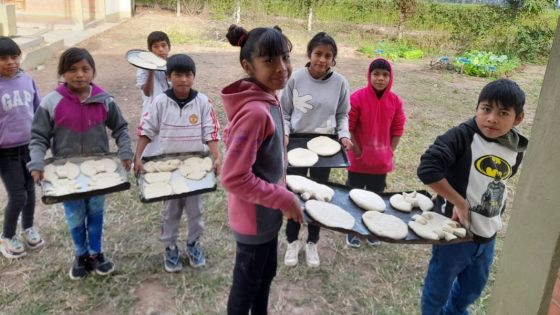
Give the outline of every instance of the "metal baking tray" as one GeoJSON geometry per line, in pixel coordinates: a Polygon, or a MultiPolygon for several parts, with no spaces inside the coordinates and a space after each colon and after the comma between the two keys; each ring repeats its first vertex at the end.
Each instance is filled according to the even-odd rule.
{"type": "Polygon", "coordinates": [[[70,194],[57,196],[45,195],[45,191],[53,184],[47,181],[41,181],[40,185],[42,189],[41,201],[45,204],[53,204],[62,202],[66,200],[71,200],[82,199],[94,196],[107,194],[126,190],[130,189],[130,184],[128,176],[128,171],[125,170],[120,160],[115,153],[110,153],[106,154],[97,154],[86,156],[70,156],[62,158],[51,158],[45,159],[45,165],[51,164],[56,165],[61,165],[67,162],[71,162],[79,165],[86,160],[94,159],[109,158],[113,160],[117,163],[117,173],[122,177],[123,182],[115,186],[102,189],[92,190],[87,190],[83,188],[88,186],[89,178],[83,174],[79,175],[76,180],[82,188],[82,191],[70,194]]]}
{"type": "MultiPolygon", "coordinates": [[[[460,238],[450,241],[441,240],[436,241],[424,239],[415,234],[410,227],[406,238],[401,240],[396,240],[378,236],[370,232],[362,220],[362,216],[365,211],[354,203],[349,196],[349,191],[353,188],[343,185],[329,182],[323,183],[331,188],[336,192],[331,202],[340,207],[352,215],[355,219],[355,224],[352,230],[328,227],[316,221],[304,210],[304,219],[306,223],[317,225],[323,228],[353,235],[362,239],[377,240],[390,243],[413,244],[447,244],[463,242],[472,240],[472,237],[468,235],[464,238],[460,238]]],[[[385,192],[379,194],[386,203],[386,208],[383,213],[397,217],[407,224],[412,220],[412,216],[423,213],[420,209],[414,207],[410,213],[395,210],[390,203],[389,198],[398,192],[385,192]]],[[[430,196],[426,191],[418,190],[421,193],[430,196]]],[[[300,198],[303,206],[304,201],[300,198]]]]}
{"type": "MultiPolygon", "coordinates": [[[[149,203],[172,199],[216,191],[217,187],[216,177],[214,172],[208,172],[206,176],[200,180],[193,180],[183,177],[178,170],[172,171],[171,180],[180,178],[185,181],[188,187],[192,188],[192,190],[188,192],[180,194],[175,194],[157,197],[155,198],[144,198],[144,186],[145,182],[144,178],[144,174],[139,174],[137,181],[140,200],[143,203],[149,203]]],[[[208,153],[203,153],[197,152],[195,153],[180,153],[166,154],[141,158],[143,163],[158,160],[163,161],[171,159],[177,159],[184,160],[190,157],[204,157],[208,156],[208,153]]]]}
{"type": "MultiPolygon", "coordinates": [[[[334,155],[326,157],[324,156],[319,156],[318,162],[308,168],[345,168],[349,166],[349,162],[348,157],[343,146],[340,151],[334,155]]],[[[338,138],[337,135],[327,134],[299,133],[294,133],[289,135],[289,140],[287,148],[288,152],[289,151],[296,148],[302,148],[307,149],[307,142],[312,139],[319,136],[326,136],[338,142],[338,138]]],[[[289,164],[288,164],[288,168],[295,168],[289,164]]]]}
{"type": "Polygon", "coordinates": [[[135,67],[147,70],[162,71],[166,71],[166,65],[161,67],[149,68],[144,67],[135,63],[130,61],[130,57],[135,56],[139,56],[137,55],[141,52],[148,52],[150,51],[139,49],[133,49],[126,52],[125,57],[126,61],[128,62],[135,67]]]}

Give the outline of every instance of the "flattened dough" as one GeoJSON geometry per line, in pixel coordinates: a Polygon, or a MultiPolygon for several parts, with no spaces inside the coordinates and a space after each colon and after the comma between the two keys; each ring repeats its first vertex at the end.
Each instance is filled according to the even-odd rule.
{"type": "Polygon", "coordinates": [[[394,216],[378,212],[379,211],[367,211],[362,215],[362,219],[367,228],[373,233],[381,237],[386,237],[392,239],[398,240],[406,238],[408,234],[408,228],[407,224],[400,219],[394,216]]]}
{"type": "Polygon", "coordinates": [[[114,160],[106,158],[99,160],[102,164],[103,166],[102,168],[104,172],[111,173],[115,172],[117,169],[117,164],[114,160]]]}
{"type": "Polygon", "coordinates": [[[213,162],[211,158],[209,157],[205,157],[203,160],[202,164],[202,168],[207,172],[208,172],[212,171],[213,167],[213,162]]]}
{"type": "Polygon", "coordinates": [[[365,190],[359,189],[351,189],[349,193],[350,199],[354,202],[361,208],[370,211],[376,211],[383,212],[386,207],[385,201],[377,194],[373,192],[365,190]]]}
{"type": "Polygon", "coordinates": [[[157,183],[150,184],[146,184],[144,187],[144,197],[147,199],[151,199],[159,197],[164,196],[172,195],[173,193],[172,187],[168,183],[162,182],[155,182],[157,183]]]}
{"type": "Polygon", "coordinates": [[[46,165],[44,169],[44,175],[43,173],[44,179],[45,180],[51,182],[58,179],[58,177],[56,173],[56,168],[54,165],[50,164],[48,165],[46,165]]]}
{"type": "Polygon", "coordinates": [[[420,193],[414,191],[410,193],[404,192],[400,194],[396,194],[390,197],[390,202],[394,209],[406,212],[410,212],[413,207],[417,207],[424,211],[428,211],[432,209],[434,205],[430,198],[420,193]]]}
{"type": "Polygon", "coordinates": [[[116,186],[125,181],[123,179],[118,173],[113,172],[109,173],[99,173],[91,177],[89,184],[91,190],[96,190],[103,189],[111,187],[116,186]]]}
{"type": "Polygon", "coordinates": [[[190,190],[187,185],[184,179],[173,179],[171,182],[171,186],[174,193],[175,194],[181,194],[189,192],[190,190]]]}
{"type": "Polygon", "coordinates": [[[317,154],[309,150],[302,148],[297,148],[290,150],[287,154],[289,164],[296,167],[307,167],[312,166],[317,162],[319,158],[317,154]]]}
{"type": "Polygon", "coordinates": [[[55,171],[59,178],[66,178],[73,179],[77,178],[80,174],[80,169],[76,164],[69,162],[67,162],[63,165],[56,166],[55,171]]]}
{"type": "Polygon", "coordinates": [[[87,160],[83,162],[82,162],[80,166],[80,169],[83,174],[89,177],[91,177],[98,173],[95,160],[87,160]]]}
{"type": "Polygon", "coordinates": [[[339,152],[341,148],[340,143],[328,137],[324,136],[319,136],[312,139],[307,142],[307,148],[317,154],[321,156],[331,156],[339,152]]]}
{"type": "Polygon", "coordinates": [[[313,181],[305,177],[296,175],[287,175],[286,180],[288,187],[294,192],[300,194],[304,200],[315,199],[321,201],[331,201],[334,195],[334,190],[327,186],[313,181]]]}
{"type": "Polygon", "coordinates": [[[128,57],[128,61],[132,64],[139,67],[148,69],[153,70],[157,69],[157,67],[154,63],[148,62],[145,60],[135,55],[131,55],[133,56],[128,57]]]}
{"type": "Polygon", "coordinates": [[[448,241],[455,239],[458,237],[466,237],[466,230],[461,227],[459,223],[448,218],[436,212],[430,212],[426,211],[421,215],[416,215],[412,217],[413,221],[410,221],[408,225],[417,235],[425,239],[432,240],[437,240],[444,239],[448,241]]]}
{"type": "Polygon", "coordinates": [[[156,66],[157,67],[162,67],[166,65],[166,60],[163,59],[159,57],[151,52],[141,52],[137,54],[139,58],[148,63],[150,63],[156,66]]]}
{"type": "Polygon", "coordinates": [[[156,172],[154,173],[148,173],[144,174],[144,178],[147,183],[151,183],[152,184],[157,182],[161,182],[168,183],[171,177],[171,173],[169,172],[156,172]]]}
{"type": "Polygon", "coordinates": [[[336,205],[326,202],[314,200],[308,200],[305,204],[305,208],[310,216],[315,220],[323,225],[335,228],[340,228],[350,230],[354,226],[355,222],[354,217],[344,210],[336,205]]]}
{"type": "Polygon", "coordinates": [[[206,171],[201,169],[197,169],[197,170],[191,172],[185,177],[192,180],[200,180],[205,177],[207,173],[206,171]]]}

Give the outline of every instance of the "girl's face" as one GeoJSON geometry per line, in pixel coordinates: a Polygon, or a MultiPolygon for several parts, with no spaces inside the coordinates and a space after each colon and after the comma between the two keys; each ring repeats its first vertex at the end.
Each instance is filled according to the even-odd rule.
{"type": "Polygon", "coordinates": [[[19,55],[3,55],[5,56],[0,56],[0,76],[3,77],[13,77],[17,72],[20,66],[21,56],[19,55]]]}
{"type": "Polygon", "coordinates": [[[289,52],[285,52],[283,55],[272,57],[265,56],[261,57],[254,57],[252,62],[248,62],[247,60],[243,60],[242,63],[244,69],[249,76],[255,79],[266,92],[273,94],[275,94],[277,90],[283,89],[292,73],[292,69],[289,52]]]}
{"type": "Polygon", "coordinates": [[[95,73],[93,67],[89,64],[87,60],[83,59],[80,61],[75,63],[62,75],[69,89],[76,92],[83,92],[89,90],[90,85],[93,80],[95,73]]]}
{"type": "Polygon", "coordinates": [[[320,44],[313,49],[310,56],[310,63],[309,70],[311,74],[314,78],[318,79],[324,76],[330,67],[332,67],[334,59],[333,50],[331,45],[320,44]]]}

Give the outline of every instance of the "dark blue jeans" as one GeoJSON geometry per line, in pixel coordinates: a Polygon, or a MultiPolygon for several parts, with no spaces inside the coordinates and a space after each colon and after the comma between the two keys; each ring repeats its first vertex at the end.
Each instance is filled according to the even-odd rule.
{"type": "Polygon", "coordinates": [[[467,309],[481,294],[487,282],[491,265],[493,260],[495,240],[485,244],[469,242],[447,245],[434,245],[432,251],[432,257],[429,264],[422,294],[421,306],[423,315],[468,315],[467,309]]]}
{"type": "Polygon", "coordinates": [[[23,146],[6,149],[0,149],[0,175],[8,195],[8,202],[4,210],[4,222],[2,235],[7,238],[12,238],[16,233],[18,217],[22,216],[21,222],[23,230],[33,226],[35,203],[35,189],[32,177],[31,177],[25,164],[30,160],[28,146],[23,146]]]}
{"type": "Polygon", "coordinates": [[[102,252],[102,234],[104,211],[104,206],[105,196],[101,195],[84,199],[76,200],[64,201],[64,207],[67,223],[73,242],[75,250],[77,256],[81,256],[87,253],[96,254],[102,252]]]}
{"type": "Polygon", "coordinates": [[[229,296],[227,307],[227,311],[228,315],[248,315],[246,314],[256,315],[267,314],[267,310],[270,287],[277,270],[277,236],[274,239],[264,244],[252,245],[237,242],[237,245],[232,287],[229,296]]]}

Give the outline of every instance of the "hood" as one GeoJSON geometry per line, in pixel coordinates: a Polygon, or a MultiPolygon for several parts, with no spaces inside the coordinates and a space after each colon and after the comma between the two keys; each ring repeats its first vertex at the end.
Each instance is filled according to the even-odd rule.
{"type": "Polygon", "coordinates": [[[220,93],[228,120],[231,120],[242,107],[249,102],[264,102],[273,104],[279,106],[278,98],[266,92],[260,87],[257,84],[246,79],[241,79],[223,88],[220,93]]]}
{"type": "Polygon", "coordinates": [[[372,94],[374,96],[377,98],[375,91],[371,82],[371,78],[369,70],[371,64],[377,60],[382,60],[386,61],[389,65],[390,69],[390,75],[389,82],[381,98],[381,99],[385,97],[388,95],[392,88],[393,80],[393,71],[392,64],[386,59],[381,57],[377,57],[371,61],[366,70],[366,75],[368,84],[367,87],[368,89],[372,94]]]}
{"type": "Polygon", "coordinates": [[[496,139],[489,139],[485,137],[479,129],[477,125],[474,117],[464,124],[473,130],[484,138],[490,141],[496,141],[501,144],[514,151],[519,152],[523,152],[527,149],[528,143],[528,139],[519,132],[515,127],[511,129],[508,133],[496,139]]]}
{"type": "MultiPolygon", "coordinates": [[[[83,104],[104,103],[107,98],[112,97],[98,86],[92,83],[91,84],[92,88],[91,95],[83,104]]],[[[69,89],[66,84],[60,84],[55,90],[64,97],[69,99],[77,103],[81,103],[76,94],[69,89]]]]}
{"type": "Polygon", "coordinates": [[[22,76],[23,76],[24,72],[22,69],[19,69],[13,77],[5,78],[7,77],[0,77],[0,82],[4,81],[8,81],[16,79],[22,76]]]}

